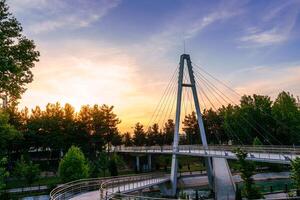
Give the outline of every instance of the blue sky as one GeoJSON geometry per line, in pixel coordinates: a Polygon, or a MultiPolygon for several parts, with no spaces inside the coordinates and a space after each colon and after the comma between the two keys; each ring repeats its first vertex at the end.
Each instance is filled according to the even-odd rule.
{"type": "Polygon", "coordinates": [[[273,0],[257,1],[238,0],[234,1],[174,0],[7,0],[11,10],[23,26],[25,34],[36,42],[37,46],[41,53],[41,59],[34,70],[35,80],[29,87],[22,100],[21,105],[31,107],[37,104],[44,105],[48,102],[70,102],[78,108],[83,104],[106,103],[115,105],[118,113],[124,118],[127,124],[145,120],[158,100],[162,89],[169,79],[171,73],[179,62],[179,57],[183,52],[183,40],[186,44],[186,52],[190,54],[193,61],[227,83],[241,93],[254,93],[275,95],[282,90],[289,90],[297,96],[300,92],[299,86],[300,78],[300,14],[300,0],[273,0]],[[140,110],[146,111],[141,114],[140,110]]]}

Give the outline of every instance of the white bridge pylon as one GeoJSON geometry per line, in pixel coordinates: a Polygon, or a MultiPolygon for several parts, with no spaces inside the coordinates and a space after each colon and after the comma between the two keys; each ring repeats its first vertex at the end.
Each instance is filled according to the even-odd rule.
{"type": "MultiPolygon", "coordinates": [[[[190,57],[188,54],[182,54],[180,58],[179,74],[178,79],[177,103],[176,108],[176,113],[175,124],[173,144],[172,167],[171,165],[171,176],[170,178],[172,186],[172,196],[176,196],[177,186],[177,179],[178,163],[177,158],[179,139],[180,118],[181,112],[181,107],[182,93],[183,87],[191,88],[195,107],[197,116],[198,123],[200,131],[200,135],[202,143],[204,149],[208,149],[208,147],[205,130],[204,126],[201,112],[198,98],[197,93],[194,74],[190,57]],[[190,83],[184,83],[183,80],[185,63],[186,62],[186,66],[188,70],[188,74],[190,83]]],[[[213,188],[213,183],[212,162],[210,157],[205,158],[205,163],[209,182],[210,188],[213,188]]]]}

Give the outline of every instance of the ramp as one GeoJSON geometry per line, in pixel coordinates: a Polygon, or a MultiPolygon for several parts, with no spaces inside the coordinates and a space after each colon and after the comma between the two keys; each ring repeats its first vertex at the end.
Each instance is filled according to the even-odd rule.
{"type": "Polygon", "coordinates": [[[235,184],[233,180],[231,172],[226,159],[224,158],[213,158],[213,165],[214,179],[214,183],[215,199],[220,200],[234,200],[235,198],[235,184]]]}

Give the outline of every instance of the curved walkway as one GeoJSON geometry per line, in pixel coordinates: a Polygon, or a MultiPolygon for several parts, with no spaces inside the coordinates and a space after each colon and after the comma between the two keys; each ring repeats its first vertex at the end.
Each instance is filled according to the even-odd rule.
{"type": "MultiPolygon", "coordinates": [[[[107,187],[102,189],[77,195],[77,196],[74,197],[70,199],[73,200],[98,200],[113,196],[114,194],[119,192],[124,193],[128,193],[136,191],[153,186],[154,185],[158,185],[169,181],[170,180],[169,176],[161,175],[159,176],[150,178],[142,180],[144,176],[141,176],[137,177],[142,179],[139,182],[136,178],[134,179],[138,181],[131,181],[128,179],[128,183],[127,181],[123,183],[118,181],[118,179],[114,179],[108,180],[102,184],[107,184],[107,187]]],[[[127,177],[127,178],[131,178],[132,177],[127,177]]]]}

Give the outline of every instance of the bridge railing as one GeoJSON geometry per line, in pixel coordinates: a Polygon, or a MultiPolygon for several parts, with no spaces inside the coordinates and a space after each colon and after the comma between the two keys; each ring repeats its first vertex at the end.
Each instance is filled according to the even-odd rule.
{"type": "Polygon", "coordinates": [[[123,193],[130,192],[135,190],[139,188],[146,187],[152,184],[158,183],[164,179],[162,178],[168,178],[170,177],[162,173],[156,173],[154,174],[138,175],[127,177],[115,177],[117,178],[107,180],[102,182],[99,192],[100,194],[100,199],[110,199],[117,196],[117,197],[123,193]]]}
{"type": "Polygon", "coordinates": [[[91,191],[98,191],[101,186],[103,182],[111,179],[128,177],[133,176],[135,176],[135,174],[131,174],[133,175],[125,175],[113,177],[90,178],[86,179],[82,179],[70,182],[60,185],[52,190],[50,193],[50,200],[66,200],[71,198],[79,194],[84,193],[91,191]]]}
{"type": "MultiPolygon", "coordinates": [[[[207,148],[205,148],[201,145],[179,145],[177,150],[224,150],[231,151],[237,148],[238,148],[242,149],[246,151],[264,152],[268,152],[281,153],[279,152],[289,153],[300,154],[300,147],[298,146],[283,146],[271,145],[273,146],[265,145],[259,145],[255,146],[245,145],[239,146],[241,145],[218,145],[210,146],[207,148]]],[[[169,151],[173,151],[173,146],[167,145],[163,145],[165,146],[127,146],[129,147],[121,146],[117,146],[113,147],[114,152],[115,151],[125,151],[123,150],[130,151],[147,151],[156,152],[169,151]]]]}
{"type": "Polygon", "coordinates": [[[239,148],[249,153],[248,156],[254,158],[258,159],[267,158],[270,160],[288,160],[300,155],[300,147],[282,146],[268,146],[264,145],[256,146],[249,146],[245,145],[241,146],[225,145],[209,146],[207,149],[200,145],[178,145],[177,149],[173,149],[173,146],[135,146],[131,147],[119,146],[114,147],[114,151],[118,152],[149,153],[169,153],[173,152],[186,153],[200,153],[207,154],[207,156],[212,155],[226,157],[230,157],[234,158],[233,150],[239,148]]]}
{"type": "Polygon", "coordinates": [[[112,200],[121,200],[119,199],[126,200],[138,200],[136,199],[143,200],[179,200],[177,199],[166,198],[160,197],[155,197],[145,196],[130,194],[119,194],[114,197],[111,197],[112,200]]]}
{"type": "Polygon", "coordinates": [[[88,191],[98,190],[100,187],[102,182],[106,179],[109,179],[107,178],[92,178],[90,179],[82,179],[66,183],[67,184],[63,184],[53,189],[50,193],[50,200],[64,200],[69,199],[81,193],[90,192],[88,191]]]}

